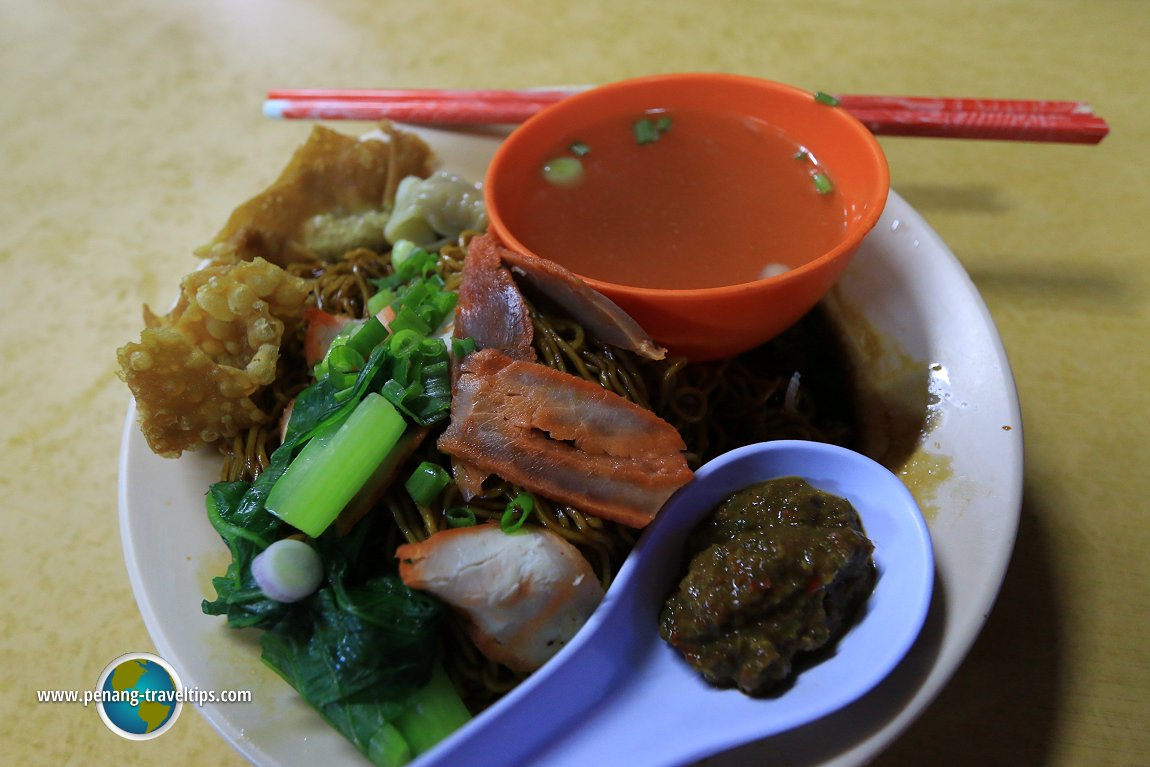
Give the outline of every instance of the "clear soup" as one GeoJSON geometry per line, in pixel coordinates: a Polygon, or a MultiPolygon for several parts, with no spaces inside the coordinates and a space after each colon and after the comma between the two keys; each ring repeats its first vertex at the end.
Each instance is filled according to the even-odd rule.
{"type": "Polygon", "coordinates": [[[525,246],[585,277],[623,285],[668,289],[694,289],[739,284],[795,268],[823,254],[839,241],[847,225],[847,207],[833,188],[833,179],[812,155],[769,123],[739,115],[683,110],[653,111],[596,125],[558,147],[536,176],[533,188],[520,190],[514,231],[525,246]]]}

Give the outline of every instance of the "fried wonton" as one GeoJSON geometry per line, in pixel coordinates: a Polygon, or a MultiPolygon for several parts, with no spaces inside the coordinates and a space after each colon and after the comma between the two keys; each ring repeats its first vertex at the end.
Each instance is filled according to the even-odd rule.
{"type": "Polygon", "coordinates": [[[138,343],[130,343],[118,349],[119,374],[135,396],[141,429],[153,452],[172,458],[198,446],[234,436],[271,418],[258,404],[260,391],[274,381],[283,339],[296,331],[311,300],[311,282],[291,274],[283,267],[298,260],[335,259],[359,247],[386,249],[383,232],[400,181],[409,176],[427,177],[432,171],[432,151],[419,137],[384,124],[373,135],[360,139],[317,126],[272,185],[237,208],[214,239],[198,251],[208,266],[183,278],[178,304],[163,317],[144,307],[145,327],[138,343]]]}
{"type": "Polygon", "coordinates": [[[429,146],[419,137],[384,123],[378,131],[360,140],[317,125],[307,140],[295,153],[276,181],[262,192],[236,208],[222,230],[198,254],[214,263],[228,263],[261,257],[277,265],[316,258],[332,260],[355,248],[386,249],[384,230],[400,181],[409,176],[426,177],[432,173],[433,157],[429,146]]]}
{"type": "Polygon", "coordinates": [[[274,380],[283,337],[297,328],[311,296],[309,283],[258,257],[255,261],[211,266],[190,274],[182,281],[180,298],[171,312],[161,317],[144,307],[145,327],[138,342],[129,343],[117,350],[121,378],[127,383],[136,400],[141,429],[152,451],[171,458],[202,444],[236,436],[244,429],[267,422],[270,416],[258,407],[252,395],[274,380]]]}

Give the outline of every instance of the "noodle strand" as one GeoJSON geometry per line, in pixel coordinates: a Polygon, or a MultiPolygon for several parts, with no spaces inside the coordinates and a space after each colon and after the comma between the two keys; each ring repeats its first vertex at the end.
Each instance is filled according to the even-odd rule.
{"type": "MultiPolygon", "coordinates": [[[[850,436],[850,426],[822,416],[806,385],[797,389],[792,407],[784,407],[784,395],[795,370],[769,372],[761,360],[750,355],[717,363],[688,364],[682,359],[654,361],[602,344],[575,321],[526,296],[534,327],[534,347],[541,363],[594,382],[663,417],[680,431],[688,448],[687,461],[694,468],[716,454],[748,442],[784,438],[837,441],[850,436]]],[[[419,542],[451,526],[447,512],[466,506],[474,515],[477,523],[498,522],[506,505],[522,489],[492,476],[480,496],[466,501],[455,483],[450,483],[435,503],[426,507],[414,503],[401,482],[421,461],[431,461],[451,472],[450,460],[436,450],[433,432],[409,459],[371,513],[383,514],[392,521],[382,556],[391,556],[398,544],[419,542]]],[[[309,383],[301,333],[284,341],[277,380],[261,395],[270,425],[255,427],[222,445],[222,479],[252,481],[264,469],[279,440],[276,424],[295,395],[309,383]]],[[[609,586],[636,540],[638,532],[537,496],[528,523],[553,531],[581,550],[605,588],[609,586]]],[[[391,272],[391,255],[358,248],[337,261],[294,263],[288,269],[312,283],[316,307],[330,313],[363,318],[375,281],[391,272]]],[[[443,634],[446,672],[471,706],[478,710],[514,687],[523,677],[486,659],[469,640],[463,620],[451,614],[443,634]]],[[[458,288],[468,240],[477,233],[465,232],[457,241],[441,247],[439,261],[447,288],[458,288]]]]}

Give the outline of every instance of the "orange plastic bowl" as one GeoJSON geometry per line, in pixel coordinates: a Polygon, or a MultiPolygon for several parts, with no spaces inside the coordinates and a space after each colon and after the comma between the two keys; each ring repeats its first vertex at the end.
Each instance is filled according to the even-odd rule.
{"type": "MultiPolygon", "coordinates": [[[[872,134],[849,113],[820,101],[810,92],[762,79],[726,74],[671,74],[625,80],[584,91],[543,110],[514,130],[493,156],[485,181],[485,199],[492,233],[507,247],[546,258],[568,267],[634,317],[670,353],[698,360],[728,357],[764,343],[791,326],[816,305],[848,265],[862,240],[877,222],[888,196],[889,174],[884,154],[872,134]],[[817,159],[818,168],[833,182],[833,194],[843,215],[823,230],[797,234],[805,247],[820,243],[810,256],[778,276],[753,276],[735,283],[704,287],[652,287],[640,277],[631,284],[601,279],[572,263],[561,242],[535,248],[526,236],[533,204],[538,211],[538,199],[529,198],[544,184],[542,168],[560,152],[603,124],[645,116],[685,114],[736,118],[768,125],[817,159]]],[[[721,270],[724,248],[706,248],[687,256],[721,270]]],[[[611,259],[629,259],[627,250],[603,233],[601,246],[611,259]]],[[[704,205],[692,209],[691,215],[706,223],[714,213],[704,205]]],[[[762,262],[786,261],[764,245],[762,262]]],[[[825,204],[821,194],[810,194],[800,204],[825,204]]],[[[630,216],[626,205],[610,215],[630,216]]],[[[759,191],[749,186],[739,193],[753,196],[759,191]]]]}

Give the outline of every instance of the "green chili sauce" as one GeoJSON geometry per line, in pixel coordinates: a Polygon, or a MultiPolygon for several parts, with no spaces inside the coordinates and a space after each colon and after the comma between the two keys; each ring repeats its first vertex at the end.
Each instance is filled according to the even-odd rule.
{"type": "Polygon", "coordinates": [[[664,605],[660,617],[660,633],[709,683],[721,687],[735,687],[752,696],[766,695],[780,688],[804,659],[832,646],[849,626],[874,587],[873,545],[866,535],[857,512],[847,500],[822,492],[798,477],[786,477],[753,485],[723,500],[690,535],[687,542],[687,571],[664,605]]]}

